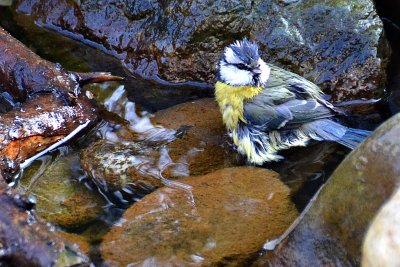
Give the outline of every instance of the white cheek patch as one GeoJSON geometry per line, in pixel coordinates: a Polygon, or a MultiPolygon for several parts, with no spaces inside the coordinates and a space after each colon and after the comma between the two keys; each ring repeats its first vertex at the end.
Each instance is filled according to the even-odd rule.
{"type": "Polygon", "coordinates": [[[242,63],[235,54],[233,50],[229,47],[226,47],[224,52],[225,60],[229,63],[233,64],[242,63]]]}
{"type": "Polygon", "coordinates": [[[260,79],[261,84],[265,84],[267,81],[270,75],[270,72],[271,70],[264,61],[260,58],[258,61],[261,70],[260,79]]]}
{"type": "Polygon", "coordinates": [[[220,74],[222,81],[230,85],[237,86],[247,85],[251,84],[253,80],[253,76],[252,75],[249,71],[237,69],[236,67],[227,65],[223,64],[225,65],[221,65],[220,70],[220,74]]]}

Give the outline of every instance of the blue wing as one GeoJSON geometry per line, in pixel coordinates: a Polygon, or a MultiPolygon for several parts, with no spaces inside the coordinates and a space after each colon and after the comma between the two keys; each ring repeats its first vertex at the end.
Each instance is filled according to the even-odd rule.
{"type": "Polygon", "coordinates": [[[318,86],[295,74],[273,66],[272,65],[270,78],[263,91],[251,100],[244,103],[244,116],[248,123],[254,126],[260,127],[264,131],[291,129],[299,127],[305,123],[332,117],[336,115],[335,111],[331,104],[323,99],[323,95],[318,86]]]}

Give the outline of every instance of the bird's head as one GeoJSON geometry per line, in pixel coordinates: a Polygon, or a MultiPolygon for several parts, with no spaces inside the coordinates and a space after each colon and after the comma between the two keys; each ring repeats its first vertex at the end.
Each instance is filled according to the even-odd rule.
{"type": "Polygon", "coordinates": [[[245,38],[241,41],[237,41],[225,48],[217,67],[217,72],[218,80],[224,83],[234,86],[253,86],[258,87],[264,85],[268,80],[270,73],[270,69],[264,61],[260,58],[257,44],[254,42],[250,42],[245,38]]]}

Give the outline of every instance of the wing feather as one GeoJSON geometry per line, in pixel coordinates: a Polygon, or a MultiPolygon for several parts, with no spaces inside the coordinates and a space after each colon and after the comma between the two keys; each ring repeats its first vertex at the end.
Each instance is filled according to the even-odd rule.
{"type": "Polygon", "coordinates": [[[330,104],[322,98],[323,95],[318,86],[297,75],[274,66],[272,68],[270,79],[262,92],[256,96],[251,100],[244,103],[244,116],[248,123],[259,127],[265,131],[289,129],[300,127],[304,123],[331,117],[335,115],[333,108],[330,104]]]}

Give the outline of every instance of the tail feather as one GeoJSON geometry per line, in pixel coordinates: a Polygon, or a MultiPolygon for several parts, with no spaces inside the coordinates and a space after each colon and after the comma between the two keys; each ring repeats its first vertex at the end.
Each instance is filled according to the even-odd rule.
{"type": "Polygon", "coordinates": [[[366,130],[357,129],[349,128],[338,123],[330,120],[325,119],[323,120],[319,120],[305,124],[303,128],[313,139],[318,140],[334,141],[343,145],[349,148],[353,149],[367,137],[369,136],[371,132],[366,130]]]}
{"type": "Polygon", "coordinates": [[[347,130],[343,137],[337,141],[339,143],[349,148],[353,149],[366,138],[370,135],[371,132],[366,130],[357,129],[351,128],[347,128],[347,130]]]}

